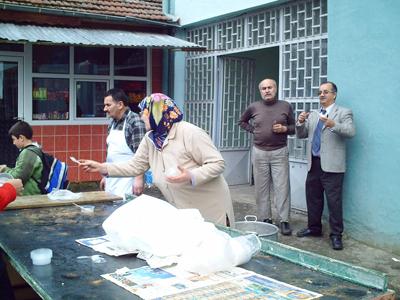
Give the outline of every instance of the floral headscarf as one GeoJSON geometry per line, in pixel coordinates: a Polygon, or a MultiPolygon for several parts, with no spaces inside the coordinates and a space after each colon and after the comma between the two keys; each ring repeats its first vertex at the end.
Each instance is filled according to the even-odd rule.
{"type": "Polygon", "coordinates": [[[171,98],[161,93],[155,93],[148,96],[140,102],[139,107],[144,115],[148,115],[152,132],[150,134],[151,139],[152,139],[155,146],[158,150],[161,150],[164,142],[173,124],[179,122],[183,119],[183,114],[171,98]]]}

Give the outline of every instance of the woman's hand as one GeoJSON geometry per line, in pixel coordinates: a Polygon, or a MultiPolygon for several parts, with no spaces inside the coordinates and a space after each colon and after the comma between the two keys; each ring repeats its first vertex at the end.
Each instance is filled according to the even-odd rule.
{"type": "Polygon", "coordinates": [[[136,176],[134,181],[133,192],[136,196],[140,196],[143,192],[144,188],[144,175],[139,175],[141,176],[136,176]]]}
{"type": "Polygon", "coordinates": [[[105,176],[108,175],[107,167],[105,163],[101,163],[91,160],[79,160],[79,164],[83,169],[84,171],[89,172],[98,172],[105,176]]]}
{"type": "Polygon", "coordinates": [[[166,176],[166,178],[167,182],[172,183],[184,183],[191,182],[191,176],[190,172],[186,169],[183,168],[179,166],[177,167],[181,173],[179,175],[173,176],[166,176]]]}

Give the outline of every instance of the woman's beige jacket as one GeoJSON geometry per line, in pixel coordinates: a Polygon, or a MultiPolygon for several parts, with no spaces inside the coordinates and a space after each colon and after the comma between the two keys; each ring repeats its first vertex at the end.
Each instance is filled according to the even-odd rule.
{"type": "Polygon", "coordinates": [[[149,137],[149,133],[143,138],[133,158],[128,162],[111,164],[107,164],[108,176],[138,176],[150,168],[153,173],[153,182],[160,190],[169,203],[178,208],[197,208],[206,221],[226,225],[226,216],[228,216],[231,226],[234,225],[233,207],[228,186],[222,174],[225,167],[225,162],[221,155],[212,142],[208,134],[200,128],[187,122],[182,121],[173,125],[164,143],[162,151],[158,151],[149,137]],[[178,165],[190,171],[192,178],[192,182],[181,184],[172,184],[167,182],[165,178],[165,172],[171,168],[176,168],[178,165]]]}

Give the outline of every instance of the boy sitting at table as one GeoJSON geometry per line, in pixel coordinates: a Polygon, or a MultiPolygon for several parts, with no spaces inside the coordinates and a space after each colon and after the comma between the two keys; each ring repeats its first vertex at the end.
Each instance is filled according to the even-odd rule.
{"type": "Polygon", "coordinates": [[[41,194],[41,192],[38,183],[40,182],[42,173],[43,165],[40,157],[32,151],[25,148],[35,144],[32,142],[33,132],[32,128],[26,121],[19,121],[11,127],[8,132],[12,139],[13,143],[20,151],[19,155],[17,158],[16,163],[14,168],[10,168],[5,165],[0,165],[0,172],[8,173],[17,179],[21,179],[24,186],[24,189],[22,195],[32,195],[41,194]]]}

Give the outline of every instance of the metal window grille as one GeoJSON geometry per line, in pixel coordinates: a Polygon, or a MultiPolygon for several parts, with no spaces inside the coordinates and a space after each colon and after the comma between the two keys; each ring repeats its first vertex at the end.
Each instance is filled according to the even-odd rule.
{"type": "Polygon", "coordinates": [[[279,9],[274,9],[272,10],[264,11],[264,12],[249,16],[247,26],[248,28],[247,35],[248,47],[254,46],[263,45],[271,43],[279,42],[279,9]]]}
{"type": "Polygon", "coordinates": [[[222,120],[221,133],[219,147],[225,149],[231,149],[246,148],[250,147],[250,136],[246,131],[238,129],[238,120],[247,107],[254,98],[255,82],[253,77],[255,64],[253,60],[247,59],[225,58],[224,61],[222,75],[223,73],[222,106],[222,120]]]}
{"type": "Polygon", "coordinates": [[[188,58],[186,61],[186,73],[185,100],[186,98],[185,107],[185,116],[186,120],[202,128],[212,135],[213,131],[213,124],[212,124],[214,109],[214,56],[209,56],[207,57],[200,57],[188,58]]]}
{"type": "Polygon", "coordinates": [[[204,102],[196,102],[192,101],[190,102],[185,102],[185,120],[191,123],[196,125],[204,130],[212,137],[213,129],[214,104],[212,101],[204,102]]]}
{"type": "MultiPolygon", "coordinates": [[[[305,41],[300,41],[284,45],[282,53],[283,77],[283,97],[292,104],[296,119],[300,112],[314,110],[319,108],[319,102],[317,92],[321,83],[327,81],[327,37],[321,39],[317,39],[305,41]]],[[[288,140],[289,152],[290,159],[297,159],[306,160],[306,140],[299,140],[292,136],[288,140]]]]}
{"type": "Polygon", "coordinates": [[[310,0],[303,2],[297,2],[284,7],[283,20],[283,40],[289,40],[315,36],[327,33],[327,0],[310,0]]]}
{"type": "Polygon", "coordinates": [[[282,56],[283,88],[283,96],[285,99],[292,98],[315,98],[319,96],[316,93],[321,83],[327,80],[327,39],[325,38],[287,44],[283,46],[282,56]]]}
{"type": "Polygon", "coordinates": [[[243,48],[245,39],[244,36],[244,28],[245,20],[246,19],[242,18],[231,20],[217,24],[217,48],[220,50],[225,50],[243,48]]]}
{"type": "MultiPolygon", "coordinates": [[[[211,50],[215,49],[215,25],[210,25],[212,26],[201,27],[193,29],[188,31],[186,35],[187,41],[192,42],[205,47],[209,50],[211,50]]],[[[192,53],[187,53],[191,56],[198,54],[202,54],[202,52],[190,52],[192,53]]]]}

